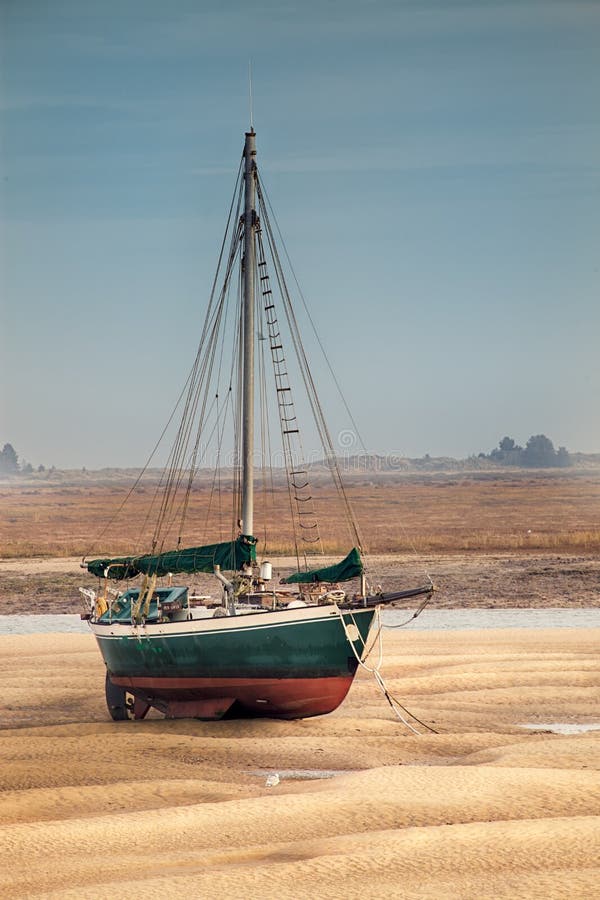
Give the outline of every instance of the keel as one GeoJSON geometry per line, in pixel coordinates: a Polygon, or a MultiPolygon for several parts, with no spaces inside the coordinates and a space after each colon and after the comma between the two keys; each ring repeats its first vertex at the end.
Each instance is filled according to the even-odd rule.
{"type": "Polygon", "coordinates": [[[107,707],[111,718],[115,721],[126,721],[134,718],[134,705],[135,701],[133,695],[120,686],[113,684],[107,670],[105,681],[105,694],[107,707]]]}

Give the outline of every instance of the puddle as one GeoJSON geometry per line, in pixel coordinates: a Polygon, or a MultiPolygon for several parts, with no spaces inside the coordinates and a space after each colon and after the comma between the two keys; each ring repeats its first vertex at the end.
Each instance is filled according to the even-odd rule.
{"type": "Polygon", "coordinates": [[[279,780],[304,780],[327,779],[342,775],[351,774],[350,770],[307,769],[294,769],[288,770],[284,769],[280,769],[275,773],[271,770],[254,770],[249,773],[258,777],[264,778],[277,773],[279,780]]]}
{"type": "Polygon", "coordinates": [[[596,730],[600,730],[600,723],[589,724],[577,723],[529,723],[518,726],[520,727],[532,730],[547,731],[558,734],[566,735],[583,733],[596,730]]]}

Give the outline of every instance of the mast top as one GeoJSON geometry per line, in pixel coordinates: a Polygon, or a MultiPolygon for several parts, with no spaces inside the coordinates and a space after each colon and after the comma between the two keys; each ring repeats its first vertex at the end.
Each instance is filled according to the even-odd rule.
{"type": "Polygon", "coordinates": [[[253,105],[252,82],[252,65],[250,59],[248,64],[249,80],[249,103],[250,125],[250,133],[254,133],[253,122],[253,105]]]}

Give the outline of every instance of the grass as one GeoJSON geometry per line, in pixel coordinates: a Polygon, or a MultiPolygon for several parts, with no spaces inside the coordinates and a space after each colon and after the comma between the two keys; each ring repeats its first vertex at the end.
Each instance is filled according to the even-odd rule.
{"type": "MultiPolygon", "coordinates": [[[[592,553],[600,551],[600,478],[596,472],[545,472],[518,471],[481,478],[475,475],[433,475],[381,477],[367,482],[364,475],[350,480],[349,494],[370,553],[389,553],[415,549],[420,552],[482,551],[491,552],[549,551],[566,553],[592,553]]],[[[95,482],[88,474],[85,484],[4,484],[0,486],[0,555],[4,558],[43,556],[74,556],[146,552],[148,544],[139,543],[142,522],[153,512],[153,489],[137,491],[104,537],[99,535],[127,494],[128,484],[95,482]]],[[[184,543],[195,544],[229,539],[230,533],[221,523],[231,518],[232,493],[221,494],[221,516],[215,497],[208,517],[209,491],[201,487],[192,494],[184,543]]],[[[353,543],[330,488],[315,491],[322,536],[329,536],[324,548],[329,554],[345,554],[353,543]]],[[[279,489],[267,516],[272,528],[265,550],[270,555],[292,553],[292,532],[285,519],[287,496],[279,489]]],[[[254,528],[264,555],[265,546],[259,493],[254,528]]]]}

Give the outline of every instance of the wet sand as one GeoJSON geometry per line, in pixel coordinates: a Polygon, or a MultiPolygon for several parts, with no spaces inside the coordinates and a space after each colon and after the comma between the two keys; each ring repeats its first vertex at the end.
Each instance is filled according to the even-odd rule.
{"type": "Polygon", "coordinates": [[[437,730],[416,736],[397,720],[371,677],[361,671],[344,705],[332,715],[295,722],[259,721],[200,722],[192,720],[113,723],[107,717],[103,693],[103,665],[91,635],[1,636],[0,675],[3,687],[0,720],[0,893],[3,897],[150,898],[156,897],[351,898],[600,897],[600,731],[564,735],[520,728],[524,724],[555,722],[591,724],[600,722],[600,628],[451,632],[386,632],[383,673],[389,688],[414,714],[437,730]],[[278,772],[279,784],[268,788],[267,777],[278,772]]]}

